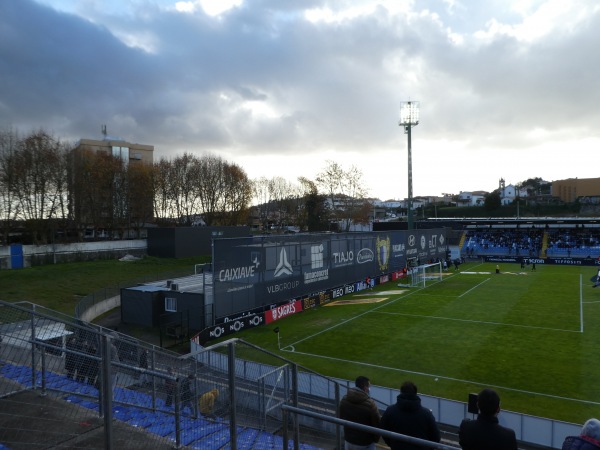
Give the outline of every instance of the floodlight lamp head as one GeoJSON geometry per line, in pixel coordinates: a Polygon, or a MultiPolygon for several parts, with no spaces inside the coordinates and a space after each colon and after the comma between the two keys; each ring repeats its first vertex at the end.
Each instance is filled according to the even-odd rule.
{"type": "Polygon", "coordinates": [[[418,125],[419,121],[419,111],[420,107],[419,102],[411,101],[401,102],[400,113],[400,117],[399,126],[414,126],[418,125]]]}

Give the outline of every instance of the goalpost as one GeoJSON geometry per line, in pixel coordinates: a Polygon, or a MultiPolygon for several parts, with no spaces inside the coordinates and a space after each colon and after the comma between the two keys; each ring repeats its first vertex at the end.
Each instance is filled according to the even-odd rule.
{"type": "Polygon", "coordinates": [[[437,263],[426,264],[417,266],[412,268],[410,280],[410,286],[413,287],[426,287],[426,286],[436,282],[442,281],[443,274],[442,267],[442,262],[435,262],[437,263]]]}

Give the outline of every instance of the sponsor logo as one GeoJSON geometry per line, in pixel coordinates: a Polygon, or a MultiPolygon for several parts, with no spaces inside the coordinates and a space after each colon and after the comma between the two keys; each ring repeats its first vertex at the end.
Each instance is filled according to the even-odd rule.
{"type": "Polygon", "coordinates": [[[219,271],[219,281],[224,282],[233,281],[254,276],[255,272],[259,265],[259,261],[255,258],[251,265],[241,267],[224,269],[219,271]]]}
{"type": "Polygon", "coordinates": [[[377,236],[376,244],[379,268],[382,271],[386,270],[388,266],[390,253],[390,240],[389,236],[385,239],[381,239],[377,236]]]}
{"type": "Polygon", "coordinates": [[[226,323],[233,321],[237,321],[246,320],[252,325],[257,325],[261,323],[262,321],[262,317],[256,314],[250,313],[244,313],[241,315],[233,318],[227,317],[224,318],[223,322],[226,323]]]}
{"type": "Polygon", "coordinates": [[[304,274],[304,283],[307,284],[326,280],[329,278],[328,275],[328,269],[323,269],[323,270],[312,272],[308,272],[304,274]]]}
{"type": "Polygon", "coordinates": [[[319,300],[321,305],[325,304],[331,301],[332,299],[331,292],[323,292],[319,294],[319,300]]]}
{"type": "Polygon", "coordinates": [[[425,250],[424,249],[426,248],[426,239],[424,235],[422,235],[420,241],[421,249],[425,250]]]}
{"type": "Polygon", "coordinates": [[[351,264],[354,260],[354,253],[353,251],[349,251],[347,252],[337,252],[333,253],[334,261],[334,263],[339,265],[342,264],[346,264],[344,265],[351,264]]]}
{"type": "Polygon", "coordinates": [[[443,246],[445,241],[444,235],[441,234],[439,237],[439,241],[441,246],[443,246]]]}
{"type": "Polygon", "coordinates": [[[218,326],[219,327],[215,327],[214,329],[210,331],[209,335],[214,338],[218,338],[225,332],[225,328],[218,326]]]}
{"type": "Polygon", "coordinates": [[[302,310],[302,301],[295,301],[290,303],[289,303],[275,307],[265,313],[265,318],[267,323],[278,320],[282,318],[286,317],[302,310]]]}
{"type": "Polygon", "coordinates": [[[323,267],[323,246],[322,244],[314,246],[311,246],[311,268],[314,269],[318,269],[323,267]]]}
{"type": "Polygon", "coordinates": [[[288,304],[280,306],[279,306],[271,310],[271,313],[273,320],[277,320],[282,318],[296,313],[296,308],[294,303],[290,303],[292,304],[288,304]]]}
{"type": "Polygon", "coordinates": [[[329,278],[328,273],[328,269],[322,269],[321,268],[324,266],[323,251],[323,245],[322,244],[315,246],[311,246],[311,269],[321,269],[316,271],[312,272],[308,272],[304,273],[304,283],[307,284],[326,280],[329,278]]]}
{"type": "Polygon", "coordinates": [[[311,308],[315,308],[317,305],[316,300],[313,298],[307,298],[303,300],[303,309],[306,310],[311,308]]]}
{"type": "Polygon", "coordinates": [[[372,250],[368,248],[363,248],[358,252],[356,260],[358,264],[362,264],[366,263],[371,262],[374,260],[374,254],[372,250]]]}
{"type": "Polygon", "coordinates": [[[244,326],[243,322],[238,320],[237,320],[231,324],[227,325],[229,326],[229,331],[232,332],[237,332],[241,330],[244,326]]]}
{"type": "Polygon", "coordinates": [[[429,247],[432,248],[438,247],[437,246],[437,235],[432,235],[429,243],[429,247]]]}
{"type": "Polygon", "coordinates": [[[332,298],[337,298],[355,292],[356,289],[354,285],[349,284],[341,287],[335,288],[331,290],[331,294],[332,298]]]}
{"type": "Polygon", "coordinates": [[[300,283],[299,281],[288,281],[290,282],[285,282],[273,285],[267,287],[268,294],[272,294],[289,290],[293,290],[293,289],[297,288],[300,283]]]}
{"type": "Polygon", "coordinates": [[[416,243],[416,236],[411,234],[408,239],[408,244],[410,247],[414,247],[416,243]]]}
{"type": "Polygon", "coordinates": [[[282,275],[293,275],[293,269],[292,265],[288,262],[286,248],[282,248],[280,253],[279,260],[277,267],[275,268],[274,277],[278,277],[282,275]]]}
{"type": "Polygon", "coordinates": [[[401,243],[403,244],[393,244],[392,247],[392,251],[395,253],[399,252],[403,252],[404,251],[406,247],[405,244],[401,243]]]}

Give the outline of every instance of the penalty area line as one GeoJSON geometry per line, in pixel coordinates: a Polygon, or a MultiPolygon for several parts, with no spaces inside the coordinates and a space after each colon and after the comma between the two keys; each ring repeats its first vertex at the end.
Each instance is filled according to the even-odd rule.
{"type": "Polygon", "coordinates": [[[418,315],[413,314],[401,313],[387,312],[375,311],[375,313],[380,314],[394,315],[419,318],[441,320],[453,321],[487,325],[501,326],[510,327],[530,329],[536,329],[540,330],[551,331],[575,333],[579,333],[579,330],[573,330],[552,328],[527,325],[511,324],[487,321],[482,321],[467,319],[451,318],[438,316],[418,315]]]}
{"type": "Polygon", "coordinates": [[[532,395],[561,400],[592,405],[600,405],[600,402],[589,400],[577,399],[532,391],[524,390],[498,385],[489,384],[471,380],[460,379],[451,377],[404,369],[385,366],[358,361],[348,360],[340,358],[302,352],[294,352],[295,354],[312,357],[353,364],[380,369],[390,370],[392,371],[437,378],[455,382],[471,384],[505,390],[528,395],[532,395]]]}
{"type": "Polygon", "coordinates": [[[390,297],[392,299],[370,310],[364,312],[352,318],[346,319],[339,323],[326,328],[318,332],[308,336],[304,338],[294,342],[286,347],[292,347],[295,345],[322,334],[330,331],[338,327],[346,324],[362,317],[373,312],[377,312],[377,310],[390,305],[398,301],[418,292],[424,288],[418,288],[417,290],[409,292],[410,293],[400,295],[396,298],[390,297]]]}
{"type": "Polygon", "coordinates": [[[457,297],[459,298],[463,297],[465,295],[474,290],[480,286],[484,283],[490,280],[492,278],[487,278],[475,286],[465,292],[459,296],[457,297]]]}

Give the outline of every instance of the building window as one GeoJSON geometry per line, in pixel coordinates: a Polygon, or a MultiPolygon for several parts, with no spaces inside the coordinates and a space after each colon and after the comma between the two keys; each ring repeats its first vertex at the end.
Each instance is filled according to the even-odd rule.
{"type": "Polygon", "coordinates": [[[165,311],[170,312],[177,312],[177,300],[176,298],[172,298],[166,297],[165,300],[165,311]]]}
{"type": "Polygon", "coordinates": [[[128,162],[130,157],[129,154],[129,147],[112,146],[112,155],[117,158],[120,158],[126,165],[128,162]]]}

